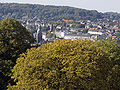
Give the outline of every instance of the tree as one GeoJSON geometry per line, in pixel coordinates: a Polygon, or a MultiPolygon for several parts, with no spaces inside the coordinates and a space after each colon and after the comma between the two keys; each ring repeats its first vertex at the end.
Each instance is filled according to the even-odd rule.
{"type": "Polygon", "coordinates": [[[56,35],[51,33],[48,33],[46,37],[48,38],[52,38],[55,39],[56,35]]]}
{"type": "Polygon", "coordinates": [[[30,34],[26,29],[26,28],[22,26],[19,22],[13,19],[9,19],[7,18],[0,22],[0,76],[1,74],[0,81],[0,89],[2,90],[6,89],[6,87],[8,83],[9,82],[10,82],[11,69],[14,65],[16,63],[16,59],[19,55],[20,54],[26,51],[27,48],[30,48],[30,45],[34,40],[32,36],[30,34]]]}
{"type": "Polygon", "coordinates": [[[42,26],[42,31],[45,32],[46,32],[51,29],[50,28],[49,26],[44,26],[43,28],[42,26]]]}
{"type": "Polygon", "coordinates": [[[28,48],[30,47],[30,45],[34,40],[32,36],[30,34],[26,29],[26,28],[22,26],[19,22],[13,19],[7,19],[9,18],[5,19],[2,21],[1,20],[0,27],[0,58],[6,60],[13,60],[15,63],[14,59],[16,59],[16,58],[19,54],[23,52],[28,48]]]}
{"type": "Polygon", "coordinates": [[[74,24],[70,27],[75,28],[85,28],[85,24],[74,24]]]}
{"type": "Polygon", "coordinates": [[[12,69],[14,64],[13,63],[11,60],[1,60],[0,58],[0,90],[6,90],[7,89],[6,85],[7,86],[9,81],[9,84],[11,82],[10,78],[11,74],[11,69],[12,69]]]}
{"type": "Polygon", "coordinates": [[[111,54],[109,50],[108,52],[107,47],[104,48],[100,43],[102,42],[94,42],[87,40],[83,41],[77,40],[71,41],[73,40],[57,40],[53,43],[48,43],[36,48],[29,49],[26,53],[21,54],[20,58],[17,59],[17,63],[12,70],[13,74],[12,78],[16,81],[16,85],[11,86],[10,84],[9,86],[9,90],[23,89],[30,90],[28,89],[42,90],[46,89],[47,90],[94,90],[92,89],[99,90],[116,90],[120,89],[120,83],[115,81],[115,80],[120,81],[120,74],[119,72],[120,70],[117,64],[115,65],[114,66],[113,61],[110,60],[110,56],[111,54]]]}
{"type": "Polygon", "coordinates": [[[116,43],[116,40],[107,39],[109,40],[104,40],[96,41],[97,48],[98,47],[103,47],[108,53],[109,51],[109,60],[112,61],[113,65],[117,65],[116,64],[120,66],[120,48],[118,43],[116,43]]]}

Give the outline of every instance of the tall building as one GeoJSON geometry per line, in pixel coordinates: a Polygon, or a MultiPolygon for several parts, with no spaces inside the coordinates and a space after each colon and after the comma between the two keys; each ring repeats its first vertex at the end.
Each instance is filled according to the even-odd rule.
{"type": "Polygon", "coordinates": [[[36,35],[36,40],[39,45],[40,41],[42,41],[42,36],[41,25],[38,25],[38,29],[36,35]]]}

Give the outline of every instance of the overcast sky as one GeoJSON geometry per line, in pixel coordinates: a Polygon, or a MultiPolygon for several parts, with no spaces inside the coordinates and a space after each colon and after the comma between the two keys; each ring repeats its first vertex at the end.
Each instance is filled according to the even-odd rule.
{"type": "Polygon", "coordinates": [[[8,2],[13,3],[13,2],[16,3],[28,3],[35,4],[50,5],[55,5],[64,6],[68,6],[80,8],[91,10],[97,10],[101,12],[112,12],[110,11],[115,12],[119,12],[120,14],[120,0],[0,0],[1,3],[10,3],[8,2]]]}

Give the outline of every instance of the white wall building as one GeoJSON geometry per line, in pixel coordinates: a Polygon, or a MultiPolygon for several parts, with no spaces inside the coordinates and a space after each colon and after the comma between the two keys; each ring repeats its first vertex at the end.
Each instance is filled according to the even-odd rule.
{"type": "Polygon", "coordinates": [[[78,35],[68,34],[69,35],[65,35],[64,38],[64,39],[68,39],[75,40],[79,39],[83,40],[90,39],[90,35],[86,34],[82,35],[78,35]]]}
{"type": "Polygon", "coordinates": [[[98,35],[103,35],[103,33],[102,32],[92,31],[88,31],[89,34],[98,35]]]}
{"type": "Polygon", "coordinates": [[[66,33],[61,31],[57,31],[55,32],[56,36],[56,37],[60,38],[64,38],[65,34],[66,33]]]}

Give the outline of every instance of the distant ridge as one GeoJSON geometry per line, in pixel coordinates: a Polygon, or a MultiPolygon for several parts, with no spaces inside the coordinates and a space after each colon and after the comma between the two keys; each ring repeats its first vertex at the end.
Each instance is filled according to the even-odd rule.
{"type": "Polygon", "coordinates": [[[105,19],[111,19],[118,20],[120,18],[120,14],[118,13],[112,13],[114,12],[106,13],[102,13],[95,10],[89,10],[76,8],[72,7],[64,6],[55,6],[47,5],[31,4],[26,4],[10,3],[0,3],[0,19],[3,19],[9,16],[11,18],[20,19],[27,18],[31,18],[31,19],[35,18],[39,18],[41,20],[56,20],[54,21],[62,19],[75,20],[88,20],[105,19]]]}

